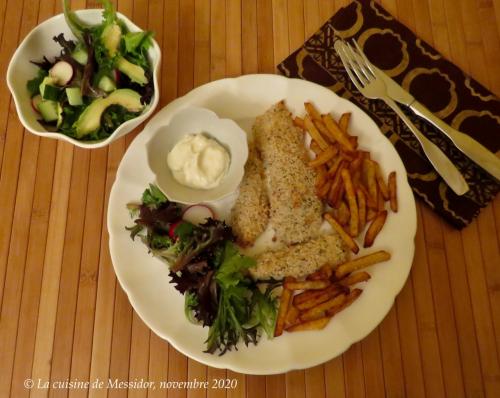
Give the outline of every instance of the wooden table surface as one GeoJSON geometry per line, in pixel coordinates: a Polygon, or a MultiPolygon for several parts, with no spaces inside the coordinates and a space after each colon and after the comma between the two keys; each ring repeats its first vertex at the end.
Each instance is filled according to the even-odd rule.
{"type": "MultiPolygon", "coordinates": [[[[387,317],[366,339],[350,348],[344,355],[314,368],[267,377],[251,376],[209,368],[185,357],[151,332],[133,311],[113,272],[108,249],[106,222],[107,200],[121,157],[139,130],[103,149],[87,151],[56,140],[41,139],[23,130],[18,118],[4,78],[0,79],[0,397],[126,397],[342,397],[463,397],[500,397],[500,199],[485,209],[474,223],[459,233],[419,202],[416,253],[411,275],[387,317]],[[236,389],[104,389],[64,388],[63,381],[96,381],[110,378],[122,381],[143,379],[150,382],[199,380],[236,379],[236,389]],[[24,384],[30,378],[36,384],[30,391],[24,384]]],[[[161,106],[210,80],[250,73],[275,73],[275,66],[310,35],[346,1],[304,0],[135,0],[117,0],[118,10],[132,19],[139,26],[154,30],[163,52],[161,79],[161,106]]],[[[385,0],[381,3],[394,15],[467,72],[500,95],[500,0],[385,0]]],[[[4,0],[0,2],[1,76],[5,76],[9,60],[17,45],[34,26],[61,11],[60,0],[4,0]]],[[[96,1],[72,0],[72,8],[97,7],[96,1]]]]}

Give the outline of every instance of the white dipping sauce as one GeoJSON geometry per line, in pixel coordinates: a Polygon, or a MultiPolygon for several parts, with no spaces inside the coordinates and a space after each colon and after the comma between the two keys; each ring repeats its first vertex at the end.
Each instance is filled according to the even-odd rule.
{"type": "Polygon", "coordinates": [[[229,169],[230,157],[228,151],[215,140],[200,133],[186,135],[175,145],[169,153],[167,159],[168,166],[172,172],[175,179],[181,184],[192,188],[203,189],[208,189],[217,187],[229,169]]]}

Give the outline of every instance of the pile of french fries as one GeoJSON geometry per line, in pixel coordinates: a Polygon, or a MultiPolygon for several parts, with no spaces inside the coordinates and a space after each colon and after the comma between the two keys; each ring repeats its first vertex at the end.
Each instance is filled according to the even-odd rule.
{"type": "Polygon", "coordinates": [[[389,174],[387,182],[383,175],[379,164],[371,158],[369,152],[358,149],[357,137],[349,135],[348,129],[351,113],[343,113],[338,122],[329,114],[320,114],[312,103],[306,102],[305,106],[306,114],[304,118],[294,117],[294,123],[310,135],[311,139],[310,149],[317,155],[308,164],[316,170],[316,194],[330,207],[323,216],[339,234],[343,240],[353,253],[358,253],[359,247],[354,239],[364,232],[366,225],[369,224],[364,237],[363,247],[371,247],[385,223],[387,215],[386,202],[389,202],[389,208],[394,212],[398,211],[396,176],[394,171],[389,174]]]}
{"type": "Polygon", "coordinates": [[[361,289],[351,287],[361,282],[365,282],[370,279],[370,275],[362,269],[377,263],[389,260],[391,255],[387,252],[382,250],[346,262],[336,267],[327,264],[307,277],[305,281],[298,281],[292,277],[287,277],[284,282],[279,306],[274,335],[279,336],[285,330],[289,332],[323,329],[334,315],[351,305],[362,293],[361,289]]]}

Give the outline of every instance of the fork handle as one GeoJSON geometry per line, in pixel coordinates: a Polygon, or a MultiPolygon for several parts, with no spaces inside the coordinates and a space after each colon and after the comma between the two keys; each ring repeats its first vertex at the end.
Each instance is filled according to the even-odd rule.
{"type": "Polygon", "coordinates": [[[497,179],[500,180],[500,158],[476,141],[467,135],[458,131],[447,124],[437,117],[423,105],[417,101],[415,101],[410,106],[414,113],[431,123],[449,137],[457,148],[477,164],[497,179]]]}
{"type": "Polygon", "coordinates": [[[404,122],[410,130],[416,137],[420,143],[425,154],[437,172],[454,192],[458,195],[464,195],[469,189],[468,185],[463,176],[447,156],[436,145],[426,138],[410,120],[393,100],[389,98],[383,98],[387,105],[391,107],[395,112],[404,122]]]}

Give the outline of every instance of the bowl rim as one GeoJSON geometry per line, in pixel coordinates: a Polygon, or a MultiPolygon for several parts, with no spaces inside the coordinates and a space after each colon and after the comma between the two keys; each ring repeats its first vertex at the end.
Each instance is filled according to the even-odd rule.
{"type": "MultiPolygon", "coordinates": [[[[189,105],[178,110],[172,117],[168,124],[157,127],[154,132],[146,143],[148,163],[151,170],[155,178],[155,182],[159,189],[166,195],[169,200],[189,206],[199,203],[209,203],[221,200],[231,195],[236,191],[244,176],[244,170],[249,154],[248,133],[232,119],[220,117],[217,113],[210,109],[200,106],[189,105]],[[196,200],[186,200],[175,195],[175,189],[168,189],[160,183],[159,173],[151,166],[150,156],[152,155],[150,148],[160,134],[162,130],[169,128],[177,117],[182,117],[185,113],[191,114],[196,113],[204,113],[206,118],[211,118],[221,124],[231,123],[231,128],[239,130],[237,139],[245,143],[242,155],[235,158],[238,160],[235,164],[232,148],[228,143],[221,142],[219,138],[208,133],[210,137],[219,142],[230,153],[231,159],[227,174],[228,176],[233,169],[233,173],[239,173],[241,170],[241,176],[230,185],[227,190],[212,198],[204,198],[204,193],[208,194],[218,187],[205,190],[186,186],[185,188],[192,193],[196,200]]],[[[179,140],[192,132],[186,131],[179,133],[179,140]]],[[[206,135],[206,132],[201,133],[206,135]]],[[[176,184],[181,184],[177,181],[176,184]]]]}
{"type": "MultiPolygon", "coordinates": [[[[152,71],[154,91],[152,102],[146,106],[142,114],[121,124],[110,136],[105,139],[96,141],[85,141],[77,140],[62,133],[36,130],[30,125],[22,115],[20,111],[21,101],[15,89],[11,80],[14,73],[14,65],[30,39],[38,33],[42,26],[54,24],[60,17],[64,18],[64,14],[60,13],[49,18],[35,26],[24,38],[18,46],[10,59],[6,75],[6,79],[7,85],[15,104],[16,112],[21,123],[26,130],[33,134],[43,137],[56,139],[68,142],[78,147],[90,149],[99,148],[106,146],[116,139],[117,132],[122,129],[139,120],[139,124],[147,120],[152,114],[159,102],[160,97],[158,79],[159,69],[161,62],[161,50],[156,40],[152,39],[153,45],[147,52],[152,52],[156,55],[156,59],[152,65],[152,71]]],[[[117,14],[118,18],[122,19],[127,27],[133,31],[144,31],[126,16],[118,11],[117,14]]],[[[89,15],[94,15],[98,13],[102,13],[104,9],[94,8],[86,9],[74,10],[82,16],[89,15]]],[[[132,131],[135,127],[123,135],[123,136],[132,131]]]]}

